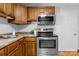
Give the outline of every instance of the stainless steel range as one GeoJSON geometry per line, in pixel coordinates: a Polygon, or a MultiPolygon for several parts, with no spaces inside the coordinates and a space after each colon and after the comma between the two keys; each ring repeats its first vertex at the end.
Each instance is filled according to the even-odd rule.
{"type": "Polygon", "coordinates": [[[58,36],[53,34],[53,28],[38,28],[37,35],[37,55],[40,56],[44,56],[45,55],[50,56],[57,55],[58,51],[58,36]]]}
{"type": "Polygon", "coordinates": [[[44,55],[49,56],[57,55],[58,51],[58,36],[54,34],[54,30],[55,20],[55,15],[40,15],[39,17],[38,15],[38,19],[37,30],[37,55],[40,56],[46,56],[44,55]]]}

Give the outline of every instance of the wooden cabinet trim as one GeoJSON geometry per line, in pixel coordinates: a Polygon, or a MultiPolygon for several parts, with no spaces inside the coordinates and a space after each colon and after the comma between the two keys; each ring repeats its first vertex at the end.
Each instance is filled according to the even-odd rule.
{"type": "Polygon", "coordinates": [[[8,56],[12,56],[12,54],[16,53],[18,48],[17,46],[14,50],[9,53],[8,52],[8,56]]]}

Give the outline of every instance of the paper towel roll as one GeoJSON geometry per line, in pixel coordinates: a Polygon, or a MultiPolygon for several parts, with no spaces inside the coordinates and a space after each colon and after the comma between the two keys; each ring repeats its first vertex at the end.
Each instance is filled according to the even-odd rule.
{"type": "Polygon", "coordinates": [[[14,37],[16,35],[14,30],[12,34],[14,37]]]}

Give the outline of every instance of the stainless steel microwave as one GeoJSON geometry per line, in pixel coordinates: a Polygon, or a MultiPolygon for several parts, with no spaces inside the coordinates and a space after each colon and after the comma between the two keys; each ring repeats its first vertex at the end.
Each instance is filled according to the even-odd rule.
{"type": "Polygon", "coordinates": [[[38,16],[38,25],[54,25],[55,23],[55,15],[49,15],[41,16],[42,15],[38,16]]]}

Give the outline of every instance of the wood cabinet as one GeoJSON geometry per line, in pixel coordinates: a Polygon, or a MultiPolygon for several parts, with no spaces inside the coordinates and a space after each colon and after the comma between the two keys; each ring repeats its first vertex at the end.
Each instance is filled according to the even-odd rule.
{"type": "Polygon", "coordinates": [[[17,41],[15,42],[14,42],[11,44],[7,46],[8,50],[8,55],[11,56],[13,55],[11,54],[16,54],[15,57],[16,55],[19,56],[19,49],[18,51],[19,47],[18,49],[19,45],[19,42],[17,41]]]}
{"type": "Polygon", "coordinates": [[[34,37],[26,37],[24,42],[25,48],[25,55],[28,56],[35,56],[36,54],[36,38],[34,37]]]}
{"type": "Polygon", "coordinates": [[[14,4],[12,3],[0,3],[0,12],[2,12],[6,14],[6,17],[9,16],[13,17],[14,15],[14,4]]]}
{"type": "Polygon", "coordinates": [[[19,56],[24,56],[24,38],[20,38],[22,39],[19,39],[19,56]]]}
{"type": "Polygon", "coordinates": [[[49,15],[50,14],[55,14],[55,7],[39,7],[39,14],[45,14],[49,15]]]}
{"type": "Polygon", "coordinates": [[[0,50],[0,56],[36,56],[36,37],[27,36],[25,37],[20,39],[8,45],[1,49],[0,50]]]}
{"type": "Polygon", "coordinates": [[[51,7],[49,6],[49,7],[43,7],[43,6],[39,6],[39,7],[27,7],[18,3],[0,3],[0,12],[3,12],[4,14],[0,13],[1,18],[2,16],[5,16],[5,18],[7,18],[9,23],[13,23],[13,24],[27,24],[27,22],[31,22],[31,21],[37,21],[38,18],[38,15],[40,15],[40,14],[55,14],[55,7],[51,7]],[[6,14],[6,15],[5,15],[6,14]]]}
{"type": "Polygon", "coordinates": [[[24,45],[23,41],[24,43],[24,38],[22,38],[17,41],[13,43],[8,46],[8,55],[11,56],[24,56],[24,45]]]}
{"type": "Polygon", "coordinates": [[[5,4],[4,11],[5,13],[10,16],[14,16],[14,4],[12,3],[5,3],[4,6],[5,4]]]}
{"type": "Polygon", "coordinates": [[[0,50],[0,56],[5,56],[5,52],[6,54],[5,49],[5,48],[1,49],[0,50]]]}
{"type": "Polygon", "coordinates": [[[0,3],[0,12],[4,12],[4,3],[0,3]]]}
{"type": "Polygon", "coordinates": [[[38,17],[38,15],[43,14],[47,14],[47,15],[51,14],[55,14],[55,7],[28,7],[27,12],[28,16],[27,14],[28,18],[27,21],[31,21],[29,22],[33,21],[37,21],[38,17]]]}
{"type": "Polygon", "coordinates": [[[7,55],[10,56],[19,56],[19,51],[18,47],[16,48],[9,54],[7,55]]]}
{"type": "Polygon", "coordinates": [[[38,16],[38,8],[36,7],[28,7],[27,11],[28,13],[28,17],[27,21],[36,21],[38,16]]]}
{"type": "Polygon", "coordinates": [[[27,22],[27,7],[24,6],[20,4],[14,4],[14,13],[15,19],[8,22],[11,22],[9,23],[21,24],[26,24],[27,22]]]}

